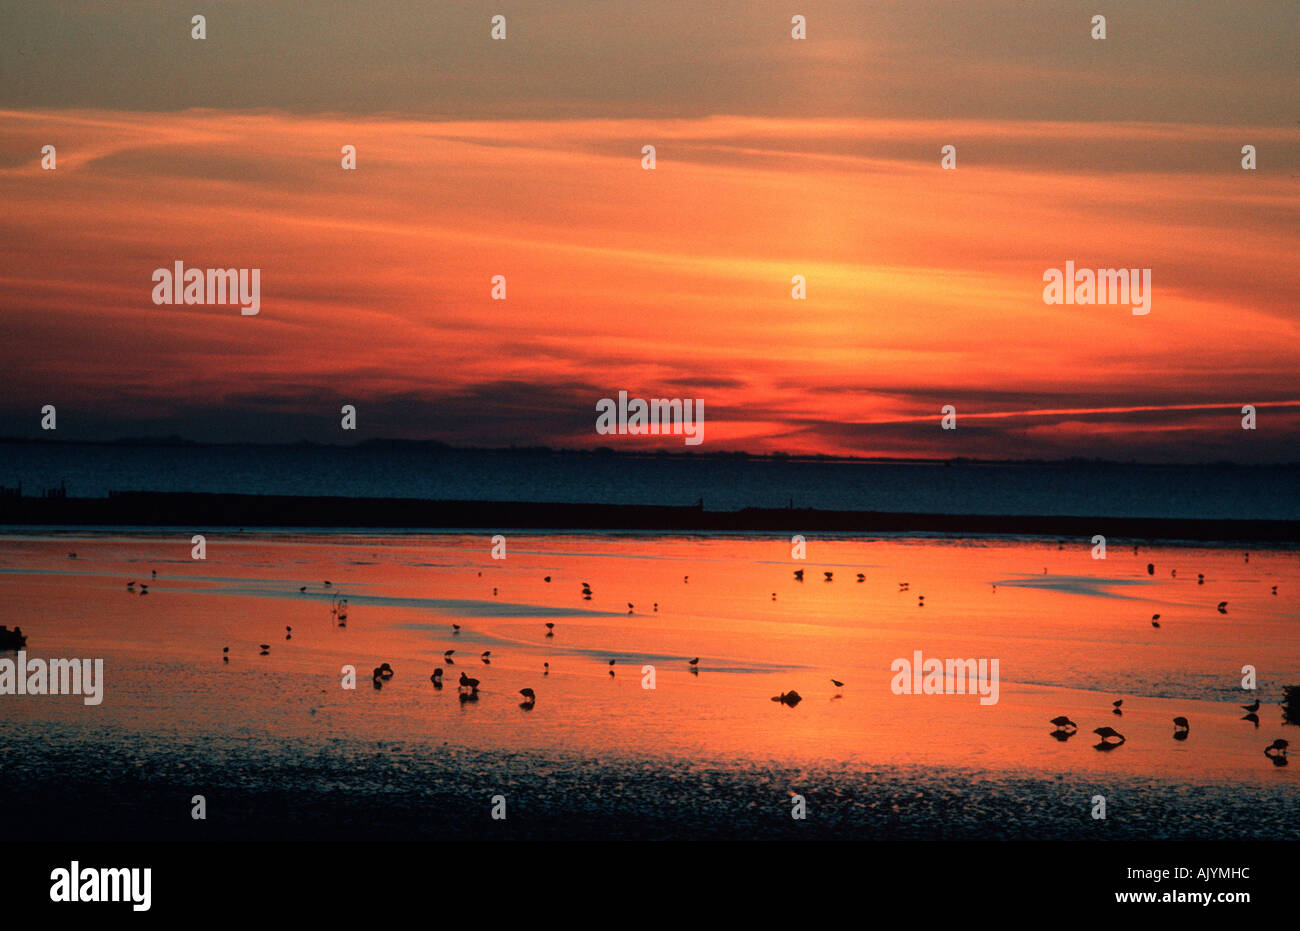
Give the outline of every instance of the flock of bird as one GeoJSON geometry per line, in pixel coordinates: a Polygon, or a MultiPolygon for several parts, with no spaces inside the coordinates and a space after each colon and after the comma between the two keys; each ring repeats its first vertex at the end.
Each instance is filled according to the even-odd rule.
{"type": "MultiPolygon", "coordinates": [[[[1102,751],[1112,750],[1126,743],[1125,736],[1110,726],[1101,726],[1092,730],[1100,739],[1095,748],[1102,751]]],[[[478,701],[480,680],[461,671],[458,682],[460,702],[478,701]]],[[[1050,735],[1063,743],[1077,733],[1078,725],[1063,714],[1048,721],[1056,728],[1050,735]]],[[[1288,741],[1279,738],[1265,748],[1264,754],[1277,766],[1287,766],[1288,741]]],[[[340,626],[347,626],[347,600],[334,592],[331,602],[331,613],[340,626]]],[[[386,662],[373,669],[372,682],[378,690],[396,674],[390,664],[386,662]]],[[[1178,716],[1171,719],[1174,725],[1173,740],[1186,740],[1191,729],[1187,717],[1178,716]]],[[[772,697],[771,701],[793,708],[804,699],[795,689],[772,697]]],[[[537,698],[533,687],[518,690],[523,699],[519,706],[529,711],[535,706],[537,698]]],[[[1260,703],[1258,699],[1249,705],[1240,706],[1248,713],[1242,718],[1258,727],[1260,703]]],[[[435,689],[443,689],[443,667],[437,667],[429,677],[435,689]]],[[[139,584],[141,595],[148,595],[148,585],[130,579],[125,587],[132,593],[139,584]]],[[[689,672],[698,676],[700,657],[695,657],[687,661],[689,672]]],[[[585,580],[581,583],[583,600],[592,600],[593,590],[585,580]]],[[[443,660],[446,665],[454,665],[455,648],[444,651],[443,660]]],[[[1123,698],[1112,701],[1112,714],[1122,716],[1123,698]]],[[[487,666],[491,663],[491,649],[480,653],[480,661],[487,666]]],[[[546,638],[554,637],[555,622],[545,622],[546,638]]],[[[804,582],[804,569],[793,570],[795,581],[804,582]]],[[[1152,628],[1160,628],[1160,613],[1151,616],[1152,628]]],[[[1222,601],[1216,606],[1219,614],[1226,614],[1228,602],[1222,601]]],[[[269,655],[270,644],[259,644],[261,656],[269,655]]],[[[833,571],[823,571],[824,582],[833,582],[833,571]]],[[[461,624],[451,623],[453,637],[461,632],[461,624]]],[[[831,682],[840,691],[846,683],[832,677],[831,682]]],[[[899,582],[899,592],[909,592],[910,583],[899,582]]],[[[609,675],[614,676],[615,659],[608,659],[609,675]]],[[[223,662],[229,662],[229,646],[223,648],[223,662]]],[[[550,675],[549,662],[544,662],[542,676],[550,675]]],[[[1147,575],[1154,575],[1155,564],[1147,563],[1147,575]]],[[[292,626],[286,626],[286,640],[292,640],[292,626]]],[[[324,589],[333,589],[332,581],[326,580],[321,584],[324,589]]],[[[865,581],[865,573],[858,572],[855,579],[860,583],[865,581]]],[[[627,602],[628,614],[634,613],[634,604],[627,602]]],[[[924,607],[924,595],[919,595],[918,607],[924,607]]],[[[1204,584],[1204,574],[1198,573],[1198,584],[1204,584]]],[[[307,593],[307,585],[298,588],[300,593],[307,593]]],[[[1271,594],[1277,595],[1277,585],[1272,585],[1271,594]]],[[[549,575],[542,580],[549,584],[552,580],[549,575]]],[[[157,572],[153,569],[151,579],[157,579],[157,572]]],[[[683,576],[683,583],[689,583],[689,576],[683,576]]],[[[842,697],[842,692],[837,692],[836,698],[842,697]]],[[[658,611],[657,601],[652,607],[658,611]]]]}
{"type": "MultiPolygon", "coordinates": [[[[1099,742],[1094,745],[1096,750],[1105,751],[1113,750],[1126,742],[1125,736],[1110,726],[1102,726],[1094,729],[1093,733],[1099,736],[1099,742]]],[[[1078,725],[1066,715],[1060,715],[1048,721],[1056,728],[1050,735],[1060,741],[1065,742],[1077,732],[1078,725]]],[[[1288,766],[1287,754],[1288,740],[1278,738],[1265,748],[1264,753],[1276,766],[1288,766]]],[[[1187,740],[1190,730],[1189,718],[1180,715],[1171,719],[1174,726],[1173,739],[1179,741],[1187,740]]],[[[1251,704],[1240,706],[1248,713],[1242,718],[1259,726],[1258,712],[1261,706],[1260,700],[1255,700],[1251,704]]],[[[1122,717],[1124,698],[1112,701],[1112,714],[1122,717]]]]}

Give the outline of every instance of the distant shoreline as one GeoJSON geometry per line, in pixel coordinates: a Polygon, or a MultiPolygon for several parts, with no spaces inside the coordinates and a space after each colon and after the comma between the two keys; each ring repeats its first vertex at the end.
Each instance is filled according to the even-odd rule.
{"type": "Polygon", "coordinates": [[[697,532],[799,532],[993,534],[1088,538],[1100,534],[1114,538],[1300,544],[1300,521],[1040,515],[987,515],[828,510],[801,508],[747,508],[716,512],[696,506],[667,506],[227,494],[139,492],[114,492],[104,498],[0,496],[0,526],[177,526],[197,530],[207,527],[313,527],[430,530],[456,528],[697,532]]]}

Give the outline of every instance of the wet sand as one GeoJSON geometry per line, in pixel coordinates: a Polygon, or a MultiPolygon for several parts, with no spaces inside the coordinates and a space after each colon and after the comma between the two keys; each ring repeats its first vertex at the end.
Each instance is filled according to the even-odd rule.
{"type": "Polygon", "coordinates": [[[1296,730],[1281,721],[1281,685],[1300,681],[1299,561],[1294,550],[1181,547],[1112,548],[1106,561],[1092,560],[1086,540],[1069,547],[1034,539],[810,539],[807,561],[791,560],[789,539],[752,536],[509,535],[507,559],[492,560],[490,534],[257,534],[209,536],[207,561],[190,560],[189,534],[83,533],[0,536],[0,622],[25,627],[29,655],[105,658],[105,701],[90,708],[71,696],[0,696],[0,789],[27,802],[4,822],[3,837],[234,837],[1113,838],[1292,838],[1300,835],[1294,767],[1272,767],[1262,747],[1296,730]],[[976,695],[893,695],[890,663],[917,650],[934,657],[998,657],[999,702],[983,706],[976,695]],[[1259,668],[1260,727],[1242,719],[1241,666],[1259,668]],[[1090,730],[1108,724],[1128,737],[1122,748],[1100,753],[1090,730]],[[483,681],[478,702],[460,703],[454,682],[461,669],[483,681]],[[1079,722],[1079,734],[1061,743],[1047,720],[1062,713],[1079,722]],[[428,681],[447,648],[457,650],[441,692],[428,681]],[[371,687],[370,669],[387,660],[397,673],[381,690],[371,687]],[[190,821],[189,798],[208,797],[208,821],[190,821]],[[346,627],[330,613],[334,592],[349,598],[346,627]],[[791,820],[791,792],[807,799],[808,820],[791,820]],[[793,688],[805,698],[793,709],[768,700],[793,688]],[[1174,715],[1192,721],[1187,741],[1172,739],[1174,715]],[[340,688],[342,665],[357,667],[357,689],[340,688]],[[1091,818],[1092,796],[1107,796],[1107,820],[1091,818]],[[489,817],[495,794],[507,797],[506,821],[489,817]],[[126,592],[127,578],[149,583],[149,596],[126,592]],[[536,690],[536,707],[520,708],[520,687],[536,690]],[[655,666],[655,689],[642,688],[644,665],[655,666]]]}

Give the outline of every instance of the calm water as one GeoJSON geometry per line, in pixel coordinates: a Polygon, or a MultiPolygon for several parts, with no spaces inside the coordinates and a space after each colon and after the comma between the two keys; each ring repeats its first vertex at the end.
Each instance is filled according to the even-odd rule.
{"type": "Polygon", "coordinates": [[[790,836],[789,792],[803,793],[821,814],[805,836],[910,837],[1298,837],[1297,767],[1274,768],[1261,752],[1274,738],[1295,736],[1280,718],[1281,685],[1300,683],[1300,560],[1293,551],[1145,547],[1091,560],[1088,549],[1025,540],[811,539],[806,561],[792,561],[788,541],[758,536],[540,535],[510,537],[506,560],[492,560],[488,535],[242,534],[209,539],[207,561],[189,559],[189,535],[19,534],[0,535],[0,622],[25,627],[31,656],[104,657],[106,700],[92,708],[71,697],[0,696],[0,782],[31,799],[10,834],[84,810],[90,834],[187,836],[184,798],[204,788],[227,807],[206,829],[214,836],[487,836],[487,799],[500,790],[521,806],[507,836],[790,836]],[[894,695],[890,663],[918,650],[926,657],[999,659],[999,702],[983,706],[975,695],[894,695]],[[463,670],[483,681],[478,702],[460,703],[454,679],[463,670]],[[1094,749],[1093,727],[1117,728],[1128,742],[1109,753],[1094,749]],[[1087,817],[1090,798],[1100,792],[1115,806],[1104,828],[1087,817]],[[1047,721],[1062,713],[1079,723],[1079,734],[1061,743],[1047,721]],[[387,660],[397,675],[374,690],[369,670],[387,660]],[[1258,667],[1258,693],[1241,691],[1241,668],[1258,667]],[[1257,695],[1264,703],[1257,728],[1239,707],[1257,695]],[[455,649],[442,691],[428,676],[455,649]],[[794,688],[805,698],[791,709],[769,699],[794,688]],[[332,615],[333,593],[350,602],[345,626],[332,615]],[[1175,715],[1191,719],[1188,740],[1172,739],[1175,715]],[[126,579],[150,580],[149,596],[126,592],[126,579]],[[357,667],[357,689],[341,688],[342,666],[357,667]],[[520,708],[521,687],[537,691],[535,708],[520,708]],[[643,688],[645,666],[654,666],[655,689],[643,688]]]}
{"type": "Polygon", "coordinates": [[[64,482],[72,496],[102,497],[112,490],[175,491],[480,500],[692,505],[702,498],[707,508],[725,510],[756,506],[945,513],[1268,519],[1300,519],[1300,467],[1150,466],[1108,464],[974,465],[860,463],[652,457],[634,458],[579,454],[321,447],[153,447],[0,443],[0,485],[15,487],[21,482],[29,496],[64,482]]]}

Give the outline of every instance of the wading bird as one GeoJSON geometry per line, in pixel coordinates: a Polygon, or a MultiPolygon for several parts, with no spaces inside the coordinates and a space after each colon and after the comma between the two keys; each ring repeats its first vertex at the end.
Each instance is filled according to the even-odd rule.
{"type": "Polygon", "coordinates": [[[1105,726],[1094,729],[1093,733],[1097,734],[1101,739],[1100,747],[1108,747],[1117,746],[1125,742],[1126,738],[1121,734],[1108,726],[1105,726]],[[1113,744],[1108,742],[1113,739],[1117,742],[1113,744]]]}

